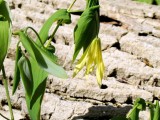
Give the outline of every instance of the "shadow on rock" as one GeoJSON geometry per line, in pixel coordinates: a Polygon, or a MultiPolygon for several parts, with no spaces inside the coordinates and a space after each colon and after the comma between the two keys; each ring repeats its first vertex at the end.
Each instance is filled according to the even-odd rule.
{"type": "Polygon", "coordinates": [[[108,120],[113,117],[117,117],[122,116],[120,117],[125,117],[126,115],[132,107],[128,105],[129,106],[122,107],[118,107],[120,108],[115,107],[108,105],[110,106],[95,106],[91,107],[88,109],[88,113],[84,114],[86,115],[79,116],[75,116],[72,120],[108,120]]]}

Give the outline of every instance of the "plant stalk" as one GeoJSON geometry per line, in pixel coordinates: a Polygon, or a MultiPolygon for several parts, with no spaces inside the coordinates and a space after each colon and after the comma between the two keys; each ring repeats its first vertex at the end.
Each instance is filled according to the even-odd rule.
{"type": "Polygon", "coordinates": [[[73,6],[76,1],[77,0],[73,0],[72,4],[71,4],[67,10],[69,12],[73,6]]]}
{"type": "Polygon", "coordinates": [[[12,111],[11,101],[8,88],[8,83],[6,77],[7,79],[4,67],[4,64],[2,67],[3,81],[6,92],[7,99],[10,113],[11,117],[11,120],[14,120],[13,109],[12,111]]]}
{"type": "MultiPolygon", "coordinates": [[[[63,20],[59,20],[61,21],[58,21],[58,23],[52,34],[50,38],[45,46],[46,47],[48,47],[50,45],[53,38],[59,27],[62,23],[63,20]]],[[[70,10],[73,6],[76,1],[77,0],[73,0],[72,4],[71,4],[67,10],[69,13],[70,10]]]]}
{"type": "Polygon", "coordinates": [[[63,20],[59,20],[61,21],[58,21],[58,23],[52,34],[50,38],[45,46],[46,47],[48,47],[50,45],[53,38],[59,27],[62,23],[63,20]]]}

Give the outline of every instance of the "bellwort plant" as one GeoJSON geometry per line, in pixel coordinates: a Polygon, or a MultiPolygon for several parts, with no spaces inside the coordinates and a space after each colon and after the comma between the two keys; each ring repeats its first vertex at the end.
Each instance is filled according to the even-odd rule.
{"type": "Polygon", "coordinates": [[[55,76],[60,78],[64,78],[64,79],[68,77],[65,71],[58,63],[57,58],[54,54],[55,50],[54,46],[51,45],[51,41],[53,38],[60,24],[67,24],[71,23],[70,14],[64,9],[60,9],[62,10],[59,10],[49,17],[49,18],[44,24],[38,34],[32,27],[28,27],[19,31],[15,32],[14,34],[19,36],[20,40],[17,46],[15,66],[15,70],[13,82],[13,89],[12,93],[14,94],[19,84],[21,77],[25,90],[25,92],[26,102],[30,118],[33,120],[40,120],[41,103],[42,103],[43,96],[45,92],[46,82],[48,75],[51,74],[55,76]],[[49,31],[51,27],[54,22],[57,22],[57,25],[51,36],[49,40],[48,39],[49,31]],[[28,33],[28,29],[29,30],[33,31],[37,37],[37,39],[33,40],[28,33]],[[25,48],[25,52],[21,50],[20,43],[25,48]]]}
{"type": "MultiPolygon", "coordinates": [[[[5,70],[3,63],[7,53],[8,48],[10,43],[11,37],[12,27],[12,23],[10,14],[10,10],[8,5],[6,1],[4,0],[0,0],[0,71],[2,71],[3,81],[3,82],[6,92],[7,99],[10,113],[11,119],[11,120],[15,120],[14,119],[11,103],[8,87],[8,83],[6,75],[5,70]]],[[[2,116],[5,118],[3,115],[2,116]]]]}

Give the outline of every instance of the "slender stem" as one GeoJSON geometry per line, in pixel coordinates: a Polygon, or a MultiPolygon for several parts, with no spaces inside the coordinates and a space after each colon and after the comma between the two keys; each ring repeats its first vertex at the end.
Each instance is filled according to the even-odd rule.
{"type": "Polygon", "coordinates": [[[53,38],[59,27],[62,23],[63,20],[59,20],[61,21],[58,21],[58,23],[52,34],[50,38],[45,46],[46,47],[48,47],[50,45],[53,38]]]}
{"type": "Polygon", "coordinates": [[[71,4],[67,10],[69,12],[73,6],[76,1],[77,0],[73,0],[72,4],[71,4]]]}
{"type": "MultiPolygon", "coordinates": [[[[63,20],[59,20],[61,21],[58,21],[58,23],[52,34],[50,38],[45,46],[46,47],[48,47],[50,45],[53,38],[59,27],[62,23],[63,20]]],[[[67,10],[69,12],[72,7],[76,1],[77,0],[73,0],[72,4],[71,4],[67,10]]]]}
{"type": "Polygon", "coordinates": [[[11,120],[14,120],[14,117],[12,109],[10,97],[8,87],[8,83],[6,79],[6,75],[4,67],[4,64],[2,67],[3,80],[6,92],[8,104],[11,117],[11,120]]]}
{"type": "MultiPolygon", "coordinates": [[[[25,32],[26,34],[28,29],[34,30],[33,31],[36,35],[37,36],[40,43],[43,48],[44,48],[43,43],[39,35],[35,29],[31,27],[27,27],[25,30],[25,32]]],[[[27,33],[27,35],[28,35],[28,34],[27,33]]]]}

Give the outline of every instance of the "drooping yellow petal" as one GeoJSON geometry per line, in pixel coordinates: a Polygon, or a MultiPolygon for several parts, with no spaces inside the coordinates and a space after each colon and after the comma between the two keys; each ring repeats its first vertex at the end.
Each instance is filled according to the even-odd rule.
{"type": "Polygon", "coordinates": [[[93,69],[91,69],[94,65],[94,59],[91,49],[92,51],[92,45],[93,45],[92,43],[88,52],[88,58],[86,62],[86,73],[84,74],[88,75],[91,71],[93,69]]]}
{"type": "Polygon", "coordinates": [[[77,64],[74,70],[73,77],[75,77],[81,69],[85,66],[86,66],[86,70],[85,74],[86,76],[91,72],[92,72],[95,67],[97,67],[96,70],[96,74],[97,82],[99,85],[100,86],[101,86],[103,77],[104,75],[104,71],[105,69],[102,57],[101,44],[100,38],[98,38],[96,37],[89,46],[80,59],[77,64]]]}
{"type": "Polygon", "coordinates": [[[71,77],[75,77],[78,73],[85,65],[88,55],[88,47],[87,49],[82,56],[75,67],[73,74],[73,76],[71,77]]]}
{"type": "Polygon", "coordinates": [[[102,58],[101,45],[100,39],[98,37],[97,42],[97,48],[98,46],[97,51],[97,56],[96,60],[97,64],[97,68],[96,73],[97,81],[99,85],[99,87],[102,83],[102,79],[104,75],[104,68],[105,70],[103,60],[102,58]]]}

